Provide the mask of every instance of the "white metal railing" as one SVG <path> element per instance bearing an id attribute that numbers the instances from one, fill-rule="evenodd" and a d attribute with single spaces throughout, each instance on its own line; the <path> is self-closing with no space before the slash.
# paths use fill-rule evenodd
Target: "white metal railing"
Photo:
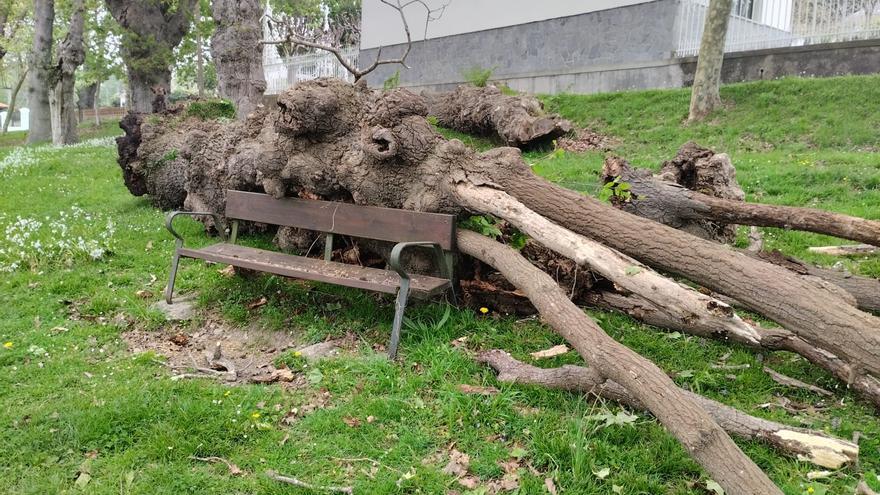
<path id="1" fill-rule="evenodd" d="M 874 0 L 734 0 L 724 51 L 731 52 L 779 47 L 876 38 L 880 37 L 880 1 Z M 678 23 L 678 39 L 676 56 L 692 56 L 698 53 L 708 4 L 708 0 L 679 0 Z"/>
<path id="2" fill-rule="evenodd" d="M 352 81 L 353 77 L 342 65 L 332 53 L 321 51 L 283 58 L 278 55 L 273 46 L 264 53 L 264 69 L 267 85 L 266 94 L 277 94 L 296 83 L 321 77 L 334 77 L 346 80 Z M 341 51 L 346 62 L 356 67 L 358 62 L 358 47 L 348 47 Z"/>

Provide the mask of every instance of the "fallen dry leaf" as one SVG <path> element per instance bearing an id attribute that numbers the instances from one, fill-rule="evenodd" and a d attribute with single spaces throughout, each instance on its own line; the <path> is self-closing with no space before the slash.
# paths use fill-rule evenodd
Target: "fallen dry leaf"
<path id="1" fill-rule="evenodd" d="M 534 352 L 529 354 L 535 359 L 542 359 L 549 358 L 565 354 L 570 350 L 565 344 L 561 344 L 544 350 Z"/>
<path id="2" fill-rule="evenodd" d="M 358 418 L 354 417 L 344 417 L 343 420 L 344 423 L 353 428 L 359 427 L 361 425 L 361 421 Z"/>
<path id="3" fill-rule="evenodd" d="M 248 310 L 252 310 L 267 304 L 267 302 L 268 302 L 266 297 L 261 297 L 261 298 L 248 304 L 246 307 Z"/>
<path id="4" fill-rule="evenodd" d="M 235 267 L 231 265 L 228 265 L 228 266 L 222 269 L 218 270 L 218 273 L 223 276 L 229 278 L 234 276 L 235 274 Z"/>
<path id="5" fill-rule="evenodd" d="M 492 395 L 498 394 L 500 392 L 497 388 L 489 386 L 480 386 L 465 384 L 461 384 L 457 387 L 459 391 L 465 394 Z"/>
<path id="6" fill-rule="evenodd" d="M 169 340 L 176 345 L 181 346 L 185 346 L 189 342 L 189 338 L 186 334 L 178 333 L 170 338 Z"/>
<path id="7" fill-rule="evenodd" d="M 550 495 L 557 495 L 558 493 L 553 479 L 551 478 L 545 478 L 544 483 L 547 490 Z"/>
<path id="8" fill-rule="evenodd" d="M 139 290 L 135 292 L 137 296 L 143 299 L 149 299 L 153 297 L 153 293 L 151 291 L 145 290 Z"/>
<path id="9" fill-rule="evenodd" d="M 479 484 L 479 478 L 472 476 L 466 476 L 458 479 L 458 483 L 464 487 L 471 490 L 475 489 Z"/>
<path id="10" fill-rule="evenodd" d="M 469 455 L 462 453 L 456 449 L 452 449 L 449 454 L 449 461 L 442 471 L 446 474 L 458 477 L 462 477 L 467 474 L 469 467 L 470 460 Z"/>

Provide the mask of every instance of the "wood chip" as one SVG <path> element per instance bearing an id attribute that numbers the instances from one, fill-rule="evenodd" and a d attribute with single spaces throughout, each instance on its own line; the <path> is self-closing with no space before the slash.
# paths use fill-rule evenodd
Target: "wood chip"
<path id="1" fill-rule="evenodd" d="M 267 304 L 268 302 L 266 297 L 261 297 L 261 298 L 248 304 L 246 307 L 248 310 L 252 310 L 258 308 Z"/>
<path id="2" fill-rule="evenodd" d="M 529 354 L 535 359 L 543 359 L 550 358 L 565 354 L 571 350 L 564 344 L 560 344 L 547 349 L 531 353 Z"/>

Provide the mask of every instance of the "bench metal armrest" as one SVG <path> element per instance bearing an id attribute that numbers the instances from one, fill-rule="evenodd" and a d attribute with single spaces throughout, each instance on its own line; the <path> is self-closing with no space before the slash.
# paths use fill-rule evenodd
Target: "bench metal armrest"
<path id="1" fill-rule="evenodd" d="M 425 241 L 418 241 L 416 242 L 401 242 L 396 244 L 392 249 L 389 264 L 392 269 L 398 273 L 402 280 L 409 280 L 409 274 L 401 267 L 401 255 L 405 248 L 417 246 L 428 246 L 432 247 L 439 267 L 441 272 L 441 276 L 451 280 L 451 270 L 446 261 L 443 249 L 438 243 Z"/>
<path id="2" fill-rule="evenodd" d="M 176 245 L 178 249 L 183 246 L 184 241 L 181 235 L 174 230 L 173 225 L 173 219 L 179 215 L 198 216 L 211 216 L 214 220 L 215 226 L 221 237 L 225 242 L 226 238 L 226 233 L 218 214 L 210 212 L 170 211 L 165 218 L 165 228 L 176 238 Z"/>

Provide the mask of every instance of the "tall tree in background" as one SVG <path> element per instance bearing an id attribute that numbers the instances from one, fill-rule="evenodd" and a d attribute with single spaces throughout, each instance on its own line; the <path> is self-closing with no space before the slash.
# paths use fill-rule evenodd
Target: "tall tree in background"
<path id="1" fill-rule="evenodd" d="M 175 65 L 173 71 L 174 80 L 179 83 L 196 86 L 198 97 L 203 97 L 217 89 L 217 80 L 216 67 L 210 52 L 210 41 L 215 29 L 215 24 L 212 14 L 211 0 L 199 0 L 199 5 L 191 27 L 178 46 L 175 51 Z"/>
<path id="2" fill-rule="evenodd" d="M 79 92 L 78 104 L 81 112 L 87 108 L 93 109 L 95 124 L 100 124 L 100 118 L 98 112 L 102 84 L 113 76 L 119 79 L 124 79 L 124 71 L 120 61 L 119 46 L 120 46 L 119 27 L 107 10 L 102 0 L 88 0 L 86 4 L 87 12 L 84 37 L 85 51 L 85 58 L 80 76 L 81 86 Z"/>
<path id="3" fill-rule="evenodd" d="M 77 128 L 77 110 L 75 88 L 76 69 L 84 62 L 85 56 L 83 39 L 84 21 L 84 5 L 83 0 L 72 0 L 71 7 L 69 30 L 60 44 L 57 61 L 51 72 L 50 107 L 52 118 L 52 140 L 55 145 L 71 144 L 78 141 Z"/>
<path id="4" fill-rule="evenodd" d="M 171 67 L 174 61 L 173 52 L 189 29 L 198 0 L 106 0 L 107 8 L 122 29 L 122 54 L 127 67 L 132 111 L 150 113 L 153 109 L 154 91 L 170 93 Z"/>
<path id="5" fill-rule="evenodd" d="M 695 121 L 701 119 L 721 105 L 719 90 L 724 52 L 724 47 L 732 6 L 732 0 L 710 0 L 706 16 L 699 52 L 697 66 L 692 91 L 688 121 Z"/>
<path id="6" fill-rule="evenodd" d="M 47 141 L 52 138 L 51 118 L 49 100 L 50 83 L 53 63 L 52 59 L 53 27 L 55 15 L 55 9 L 54 0 L 34 0 L 34 28 L 33 45 L 29 57 L 28 86 L 29 130 L 27 138 L 27 144 Z"/>
<path id="7" fill-rule="evenodd" d="M 27 17 L 30 12 L 31 4 L 26 0 L 3 0 L 0 4 L 0 63 L 10 50 L 10 43 L 22 29 L 28 25 L 26 21 Z"/>
<path id="8" fill-rule="evenodd" d="M 235 106 L 237 119 L 243 119 L 261 103 L 266 86 L 262 62 L 262 31 L 261 18 L 263 11 L 260 0 L 213 0 L 213 12 L 215 30 L 211 40 L 211 52 L 217 70 L 219 91 L 221 96 L 232 101 Z"/>

